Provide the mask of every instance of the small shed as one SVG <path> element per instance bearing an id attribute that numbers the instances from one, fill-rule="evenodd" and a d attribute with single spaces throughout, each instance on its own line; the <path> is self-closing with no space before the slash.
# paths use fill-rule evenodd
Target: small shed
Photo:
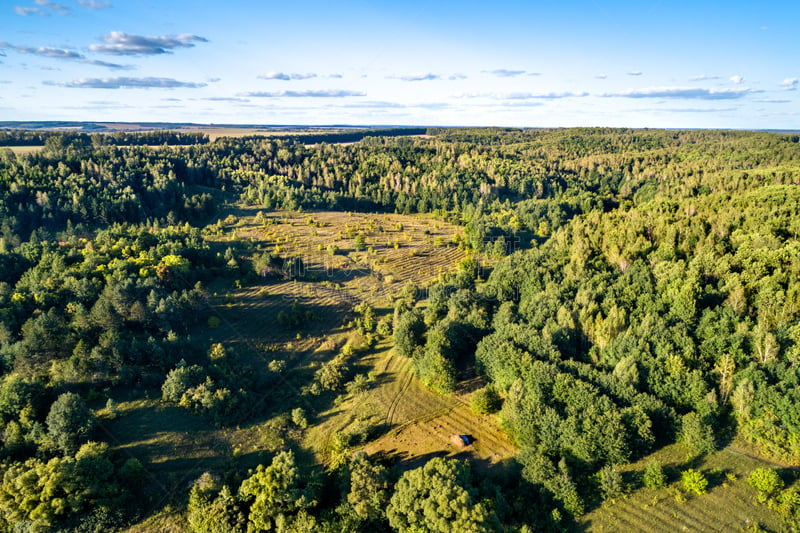
<path id="1" fill-rule="evenodd" d="M 465 448 L 471 445 L 475 441 L 470 435 L 456 434 L 451 434 L 450 439 L 451 443 L 458 448 Z"/>

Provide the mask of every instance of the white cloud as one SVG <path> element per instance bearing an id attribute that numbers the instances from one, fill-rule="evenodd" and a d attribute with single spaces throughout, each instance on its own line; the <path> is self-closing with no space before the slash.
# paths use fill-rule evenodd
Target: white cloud
<path id="1" fill-rule="evenodd" d="M 21 16 L 38 15 L 45 15 L 44 10 L 36 7 L 14 6 L 14 10 L 16 14 Z"/>
<path id="2" fill-rule="evenodd" d="M 500 77 L 514 77 L 526 74 L 525 70 L 496 69 L 495 69 L 494 70 L 484 71 L 485 72 Z"/>
<path id="3" fill-rule="evenodd" d="M 280 98 L 284 97 L 299 98 L 338 98 L 354 96 L 367 96 L 363 92 L 344 90 L 308 90 L 306 91 L 289 91 L 267 92 L 249 92 L 243 93 L 238 96 L 265 98 Z"/>
<path id="4" fill-rule="evenodd" d="M 742 84 L 745 80 L 745 78 L 739 75 L 734 75 L 729 78 L 732 83 L 737 85 Z"/>
<path id="5" fill-rule="evenodd" d="M 35 6 L 14 6 L 15 13 L 21 16 L 35 15 L 44 16 L 54 13 L 60 15 L 71 15 L 71 9 L 66 5 L 51 1 L 52 0 L 34 0 Z"/>
<path id="6" fill-rule="evenodd" d="M 183 34 L 167 36 L 145 36 L 129 34 L 118 31 L 111 31 L 103 37 L 104 44 L 94 44 L 89 46 L 89 51 L 113 55 L 150 55 L 169 54 L 176 48 L 187 48 L 194 47 L 196 42 L 208 42 L 207 38 L 191 34 Z"/>
<path id="7" fill-rule="evenodd" d="M 184 82 L 170 78 L 152 77 L 135 78 L 127 77 L 119 77 L 115 78 L 85 78 L 61 84 L 47 83 L 49 85 L 60 85 L 64 87 L 71 88 L 110 89 L 133 88 L 201 88 L 206 86 L 206 83 Z"/>
<path id="8" fill-rule="evenodd" d="M 82 6 L 90 10 L 94 10 L 103 9 L 111 7 L 110 2 L 103 0 L 78 0 L 78 3 Z"/>
<path id="9" fill-rule="evenodd" d="M 531 93 L 531 92 L 516 92 L 512 93 L 470 93 L 455 95 L 456 98 L 485 98 L 494 100 L 509 101 L 534 100 L 551 100 L 567 98 L 580 98 L 589 96 L 589 93 L 585 92 L 578 93 L 568 92 Z"/>
<path id="10" fill-rule="evenodd" d="M 389 79 L 398 79 L 404 81 L 410 82 L 425 81 L 429 81 L 441 79 L 441 75 L 430 73 L 417 73 L 415 74 L 411 74 L 396 76 L 389 77 Z"/>
<path id="11" fill-rule="evenodd" d="M 782 81 L 780 85 L 784 88 L 788 90 L 796 90 L 800 84 L 800 78 L 793 77 L 791 78 L 787 78 Z"/>
<path id="12" fill-rule="evenodd" d="M 67 60 L 79 62 L 85 64 L 119 70 L 131 70 L 135 68 L 133 65 L 126 65 L 96 60 L 87 59 L 86 56 L 74 50 L 64 48 L 46 47 L 36 47 L 18 46 L 5 42 L 0 42 L 0 55 L 6 56 L 2 49 L 7 48 L 23 54 L 33 55 L 53 59 Z"/>
<path id="13" fill-rule="evenodd" d="M 606 97 L 629 98 L 657 98 L 680 99 L 725 100 L 742 98 L 753 91 L 747 88 L 737 89 L 714 89 L 683 87 L 652 87 L 643 89 L 635 89 L 624 91 L 617 93 L 607 93 L 600 96 Z"/>
<path id="14" fill-rule="evenodd" d="M 288 73 L 272 71 L 258 76 L 259 79 L 288 81 L 293 80 L 302 80 L 316 78 L 318 74 L 308 73 L 304 74 L 298 73 Z"/>

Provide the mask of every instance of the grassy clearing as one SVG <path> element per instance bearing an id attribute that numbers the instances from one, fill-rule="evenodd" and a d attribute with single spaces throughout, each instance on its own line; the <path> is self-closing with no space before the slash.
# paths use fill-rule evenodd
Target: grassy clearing
<path id="1" fill-rule="evenodd" d="M 755 501 L 755 492 L 747 483 L 747 477 L 753 469 L 775 465 L 767 461 L 751 455 L 739 443 L 735 442 L 697 464 L 686 461 L 685 448 L 679 445 L 671 445 L 638 462 L 621 468 L 630 479 L 638 478 L 649 460 L 656 459 L 661 462 L 670 482 L 666 488 L 655 490 L 644 488 L 605 504 L 582 518 L 580 524 L 585 531 L 598 532 L 624 531 L 629 532 L 656 532 L 673 533 L 677 531 L 706 532 L 722 532 L 747 531 L 758 524 L 765 531 L 782 531 L 783 527 L 777 514 Z M 704 473 L 709 481 L 707 494 L 699 496 L 688 496 L 680 490 L 680 472 L 691 467 Z M 685 497 L 685 501 L 680 501 L 679 493 Z"/>
<path id="2" fill-rule="evenodd" d="M 374 417 L 384 429 L 382 436 L 362 447 L 369 454 L 381 454 L 410 468 L 418 465 L 419 459 L 433 455 L 467 457 L 490 463 L 495 463 L 512 455 L 515 449 L 497 423 L 495 416 L 475 415 L 469 407 L 468 392 L 450 396 L 436 394 L 425 387 L 414 376 L 410 359 L 399 357 L 386 345 L 363 361 L 375 370 L 377 385 L 369 391 L 350 397 L 344 402 L 319 414 L 321 422 L 309 430 L 306 442 L 324 461 L 324 447 L 336 432 L 344 431 L 360 417 Z M 466 449 L 453 447 L 449 438 L 451 434 L 469 434 L 475 439 L 474 444 Z"/>
<path id="3" fill-rule="evenodd" d="M 155 391 L 118 402 L 118 418 L 106 421 L 103 428 L 119 452 L 138 458 L 146 467 L 153 493 L 149 517 L 129 531 L 181 531 L 185 529 L 180 512 L 192 481 L 204 472 L 244 471 L 268 460 L 275 451 L 291 443 L 303 450 L 303 461 L 324 462 L 328 439 L 367 414 L 382 427 L 379 438 L 365 446 L 369 453 L 382 453 L 413 465 L 414 457 L 453 453 L 448 440 L 449 433 L 470 433 L 478 439 L 467 455 L 492 461 L 509 456 L 514 450 L 492 419 L 471 414 L 466 396 L 439 396 L 427 390 L 414 378 L 410 361 L 395 356 L 387 339 L 370 351 L 358 349 L 364 340 L 345 327 L 355 305 L 367 300 L 380 316 L 391 311 L 391 301 L 410 280 L 422 286 L 461 260 L 466 253 L 454 244 L 461 230 L 456 226 L 418 216 L 350 214 L 335 212 L 265 212 L 256 220 L 257 210 L 235 206 L 218 231 L 209 232 L 208 240 L 221 250 L 249 240 L 251 247 L 287 257 L 301 257 L 308 271 L 295 282 L 268 277 L 242 284 L 221 280 L 210 285 L 209 310 L 219 324 L 194 333 L 195 340 L 204 345 L 220 342 L 261 372 L 275 359 L 287 365 L 277 386 L 252 399 L 248 406 L 255 414 L 246 425 L 221 429 L 181 408 L 161 404 Z M 332 392 L 317 397 L 300 394 L 318 365 L 331 359 L 346 343 L 357 348 L 350 360 L 354 373 L 376 373 L 370 391 L 335 401 Z M 297 330 L 279 325 L 276 316 L 295 300 L 315 316 Z M 303 407 L 311 425 L 304 433 L 292 426 L 287 415 L 295 407 Z M 363 247 L 355 240 L 358 234 L 364 240 Z"/>
<path id="4" fill-rule="evenodd" d="M 454 266 L 466 253 L 455 245 L 462 229 L 451 224 L 417 216 L 390 214 L 377 214 L 373 215 L 323 211 L 301 213 L 285 212 L 265 213 L 266 223 L 255 224 L 256 209 L 237 209 L 235 213 L 237 221 L 233 229 L 227 232 L 227 238 L 249 239 L 278 254 L 302 257 L 310 275 L 318 281 L 338 284 L 356 298 L 377 303 L 394 295 L 409 281 L 424 285 Z M 357 244 L 357 238 L 363 239 L 363 247 Z"/>
<path id="5" fill-rule="evenodd" d="M 15 155 L 22 155 L 41 152 L 40 151 L 45 147 L 41 146 L 9 146 L 0 148 L 7 148 L 11 150 Z"/>

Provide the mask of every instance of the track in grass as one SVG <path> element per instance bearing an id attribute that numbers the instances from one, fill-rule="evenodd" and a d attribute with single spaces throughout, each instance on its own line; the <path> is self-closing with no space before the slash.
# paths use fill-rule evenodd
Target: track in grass
<path id="1" fill-rule="evenodd" d="M 369 453 L 383 453 L 405 460 L 436 453 L 446 455 L 467 454 L 478 459 L 494 462 L 512 455 L 516 451 L 507 436 L 498 426 L 495 417 L 474 414 L 463 399 L 455 395 L 440 395 L 429 390 L 414 376 L 411 361 L 389 352 L 376 367 L 390 377 L 380 386 L 371 392 L 371 402 L 384 406 L 389 430 L 384 436 L 364 448 Z M 469 434 L 476 440 L 468 449 L 456 449 L 450 442 L 451 434 Z"/>
<path id="2" fill-rule="evenodd" d="M 684 463 L 685 451 L 678 445 L 671 445 L 632 465 L 626 465 L 623 470 L 641 472 L 648 460 L 655 457 L 664 464 L 666 469 L 674 471 L 670 487 L 658 490 L 640 489 L 590 512 L 579 523 L 589 532 L 605 532 L 616 531 L 673 533 L 677 531 L 704 532 L 722 532 L 745 531 L 749 527 L 759 524 L 768 531 L 779 531 L 783 529 L 779 517 L 765 506 L 755 502 L 755 493 L 746 480 L 750 472 L 756 468 L 771 466 L 771 462 L 744 454 L 735 441 L 727 447 L 707 457 L 697 469 L 704 473 L 710 480 L 708 494 L 687 496 L 685 501 L 679 502 L 675 496 L 680 489 L 679 472 L 689 467 Z"/>

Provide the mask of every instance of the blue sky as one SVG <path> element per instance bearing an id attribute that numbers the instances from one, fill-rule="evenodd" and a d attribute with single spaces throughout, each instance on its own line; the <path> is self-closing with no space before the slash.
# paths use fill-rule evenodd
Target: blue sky
<path id="1" fill-rule="evenodd" d="M 156 121 L 257 124 L 369 124 L 676 127 L 800 129 L 800 59 L 797 37 L 800 3 L 771 1 L 537 1 L 339 2 L 238 1 L 0 0 L 0 120 Z"/>

